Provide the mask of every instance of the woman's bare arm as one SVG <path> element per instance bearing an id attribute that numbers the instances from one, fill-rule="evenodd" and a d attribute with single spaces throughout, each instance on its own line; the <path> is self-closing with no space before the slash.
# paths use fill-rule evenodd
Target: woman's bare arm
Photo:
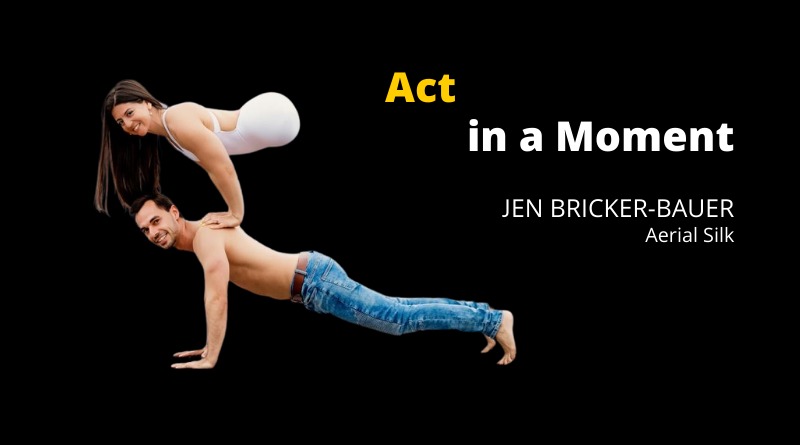
<path id="1" fill-rule="evenodd" d="M 223 144 L 206 125 L 210 118 L 209 111 L 200 105 L 192 103 L 184 103 L 171 108 L 167 120 L 170 131 L 181 146 L 196 156 L 201 167 L 205 169 L 210 178 L 228 206 L 228 212 L 209 213 L 202 221 L 209 227 L 213 228 L 236 227 L 241 223 L 244 215 L 244 201 L 241 186 L 233 164 Z"/>

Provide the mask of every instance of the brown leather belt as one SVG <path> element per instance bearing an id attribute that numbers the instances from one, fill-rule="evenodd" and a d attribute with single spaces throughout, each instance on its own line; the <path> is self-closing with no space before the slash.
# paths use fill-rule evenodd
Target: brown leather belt
<path id="1" fill-rule="evenodd" d="M 295 272 L 293 278 L 291 301 L 294 303 L 302 303 L 302 288 L 306 272 L 309 254 L 306 252 L 301 252 L 299 256 Z"/>

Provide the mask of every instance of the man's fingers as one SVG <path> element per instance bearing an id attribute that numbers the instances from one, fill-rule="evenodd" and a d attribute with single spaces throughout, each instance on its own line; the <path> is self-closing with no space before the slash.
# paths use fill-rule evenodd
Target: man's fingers
<path id="1" fill-rule="evenodd" d="M 197 360 L 199 361 L 194 361 L 182 363 L 175 363 L 170 366 L 174 369 L 209 369 L 214 367 L 205 360 Z"/>
<path id="2" fill-rule="evenodd" d="M 193 351 L 188 351 L 178 352 L 173 355 L 175 357 L 184 357 L 200 355 L 203 351 L 204 350 L 191 350 Z"/>
<path id="3" fill-rule="evenodd" d="M 175 363 L 170 366 L 174 369 L 191 369 L 196 367 L 195 364 L 199 362 L 194 361 L 196 362 Z"/>

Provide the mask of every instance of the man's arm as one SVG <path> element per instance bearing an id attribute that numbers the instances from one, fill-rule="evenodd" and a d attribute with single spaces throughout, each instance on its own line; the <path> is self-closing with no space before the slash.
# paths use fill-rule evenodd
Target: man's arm
<path id="1" fill-rule="evenodd" d="M 207 326 L 207 339 L 202 358 L 198 361 L 172 364 L 174 368 L 213 368 L 217 362 L 225 335 L 227 320 L 227 294 L 229 279 L 229 264 L 225 250 L 225 232 L 200 228 L 195 236 L 194 245 L 194 251 L 204 270 L 205 288 L 204 300 Z"/>

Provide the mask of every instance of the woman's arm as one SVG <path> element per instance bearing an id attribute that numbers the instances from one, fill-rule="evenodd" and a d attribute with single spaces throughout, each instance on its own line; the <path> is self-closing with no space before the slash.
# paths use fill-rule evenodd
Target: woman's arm
<path id="1" fill-rule="evenodd" d="M 202 220 L 206 226 L 213 228 L 236 227 L 241 223 L 244 215 L 244 201 L 241 186 L 233 164 L 224 146 L 211 130 L 205 126 L 204 120 L 210 120 L 209 111 L 198 104 L 190 103 L 184 103 L 171 108 L 167 119 L 170 131 L 181 146 L 196 156 L 201 167 L 205 169 L 210 178 L 228 206 L 228 212 L 210 213 Z"/>

